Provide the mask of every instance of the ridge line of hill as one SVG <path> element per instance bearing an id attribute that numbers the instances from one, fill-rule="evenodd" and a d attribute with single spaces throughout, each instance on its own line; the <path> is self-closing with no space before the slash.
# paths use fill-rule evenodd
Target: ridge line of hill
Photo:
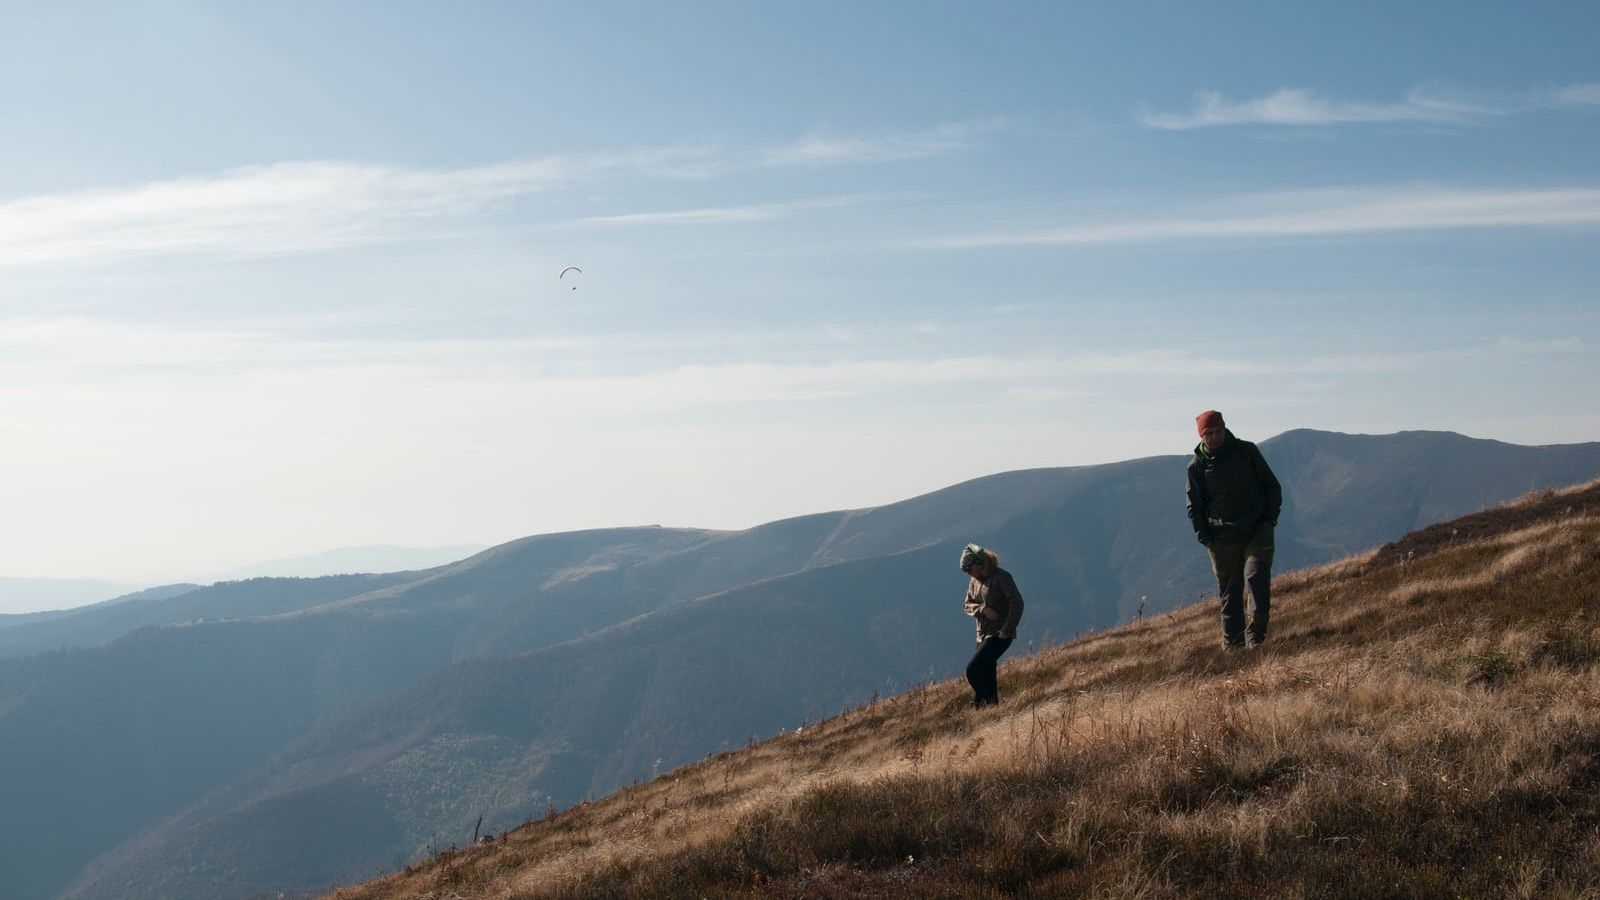
<path id="1" fill-rule="evenodd" d="M 1044 896 L 1592 896 L 1600 882 L 1600 546 L 1600 480 L 1547 492 L 1414 532 L 1373 550 L 1279 577 L 1272 642 L 1252 654 L 1219 649 L 1213 604 L 1201 602 L 1002 665 L 1003 707 L 972 712 L 958 681 L 934 683 L 679 769 L 362 885 L 335 890 L 337 900 L 416 898 L 890 896 L 990 897 L 998 893 Z"/>
<path id="2" fill-rule="evenodd" d="M 999 548 L 1028 598 L 1027 635 L 1012 657 L 1082 631 L 1174 607 L 1206 593 L 1209 576 L 1180 510 L 1181 454 L 1106 465 L 1001 473 L 887 506 L 798 517 L 719 537 L 650 528 L 622 534 L 536 536 L 388 602 L 270 621 L 243 618 L 213 627 L 149 630 L 113 646 L 0 664 L 0 793 L 43 814 L 50 827 L 0 827 L 0 868 L 19 874 L 8 889 L 23 900 L 50 898 L 72 880 L 68 900 L 201 900 L 269 882 L 300 890 L 389 868 L 475 825 L 501 832 L 533 812 L 604 794 L 639 778 L 957 670 L 972 627 L 954 605 L 950 560 L 967 540 Z M 1282 567 L 1331 559 L 1536 487 L 1570 483 L 1600 473 L 1600 443 L 1541 449 L 1492 444 L 1456 435 L 1353 436 L 1293 431 L 1261 442 L 1288 496 L 1277 546 Z M 239 600 L 262 609 L 308 606 L 306 592 L 336 586 L 266 581 L 199 592 L 173 607 L 210 617 Z M 392 728 L 404 740 L 374 748 L 371 738 Z M 77 835 L 70 847 L 46 838 L 65 827 Z M 672 605 L 675 615 L 639 616 Z"/>

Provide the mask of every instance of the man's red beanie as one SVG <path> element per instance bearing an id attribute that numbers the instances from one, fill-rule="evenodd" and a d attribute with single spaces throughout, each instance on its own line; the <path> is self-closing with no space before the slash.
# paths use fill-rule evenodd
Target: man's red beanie
<path id="1" fill-rule="evenodd" d="M 1220 427 L 1226 427 L 1221 413 L 1215 410 L 1207 410 L 1196 417 L 1197 431 L 1202 437 L 1207 428 Z"/>

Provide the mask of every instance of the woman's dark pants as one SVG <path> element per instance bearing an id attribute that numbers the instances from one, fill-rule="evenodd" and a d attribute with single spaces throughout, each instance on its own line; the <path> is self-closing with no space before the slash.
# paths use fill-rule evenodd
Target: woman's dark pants
<path id="1" fill-rule="evenodd" d="M 997 666 L 998 660 L 1012 644 L 1013 639 L 990 636 L 983 640 L 966 668 L 966 677 L 974 692 L 974 706 L 981 707 L 998 704 Z"/>

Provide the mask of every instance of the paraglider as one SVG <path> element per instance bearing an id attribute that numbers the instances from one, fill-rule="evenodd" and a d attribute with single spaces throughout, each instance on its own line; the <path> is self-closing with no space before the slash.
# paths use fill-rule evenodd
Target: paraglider
<path id="1" fill-rule="evenodd" d="M 558 280 L 564 279 L 567 274 L 571 272 L 582 274 L 582 270 L 575 266 L 569 266 L 564 268 L 558 276 Z M 577 285 L 573 284 L 571 289 L 576 291 Z"/>

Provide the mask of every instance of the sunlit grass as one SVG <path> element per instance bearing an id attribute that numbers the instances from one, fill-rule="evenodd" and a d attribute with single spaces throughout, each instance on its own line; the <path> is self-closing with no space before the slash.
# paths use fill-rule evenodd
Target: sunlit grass
<path id="1" fill-rule="evenodd" d="M 1279 578 L 1272 642 L 1251 654 L 1221 650 L 1214 608 L 1201 604 L 1009 662 L 1000 669 L 1005 706 L 974 713 L 956 681 L 926 686 L 737 752 L 723 754 L 372 883 L 339 890 L 338 898 L 418 898 L 879 896 L 1600 897 L 1600 488 L 1600 483 L 1536 497 L 1420 532 L 1381 550 Z"/>

